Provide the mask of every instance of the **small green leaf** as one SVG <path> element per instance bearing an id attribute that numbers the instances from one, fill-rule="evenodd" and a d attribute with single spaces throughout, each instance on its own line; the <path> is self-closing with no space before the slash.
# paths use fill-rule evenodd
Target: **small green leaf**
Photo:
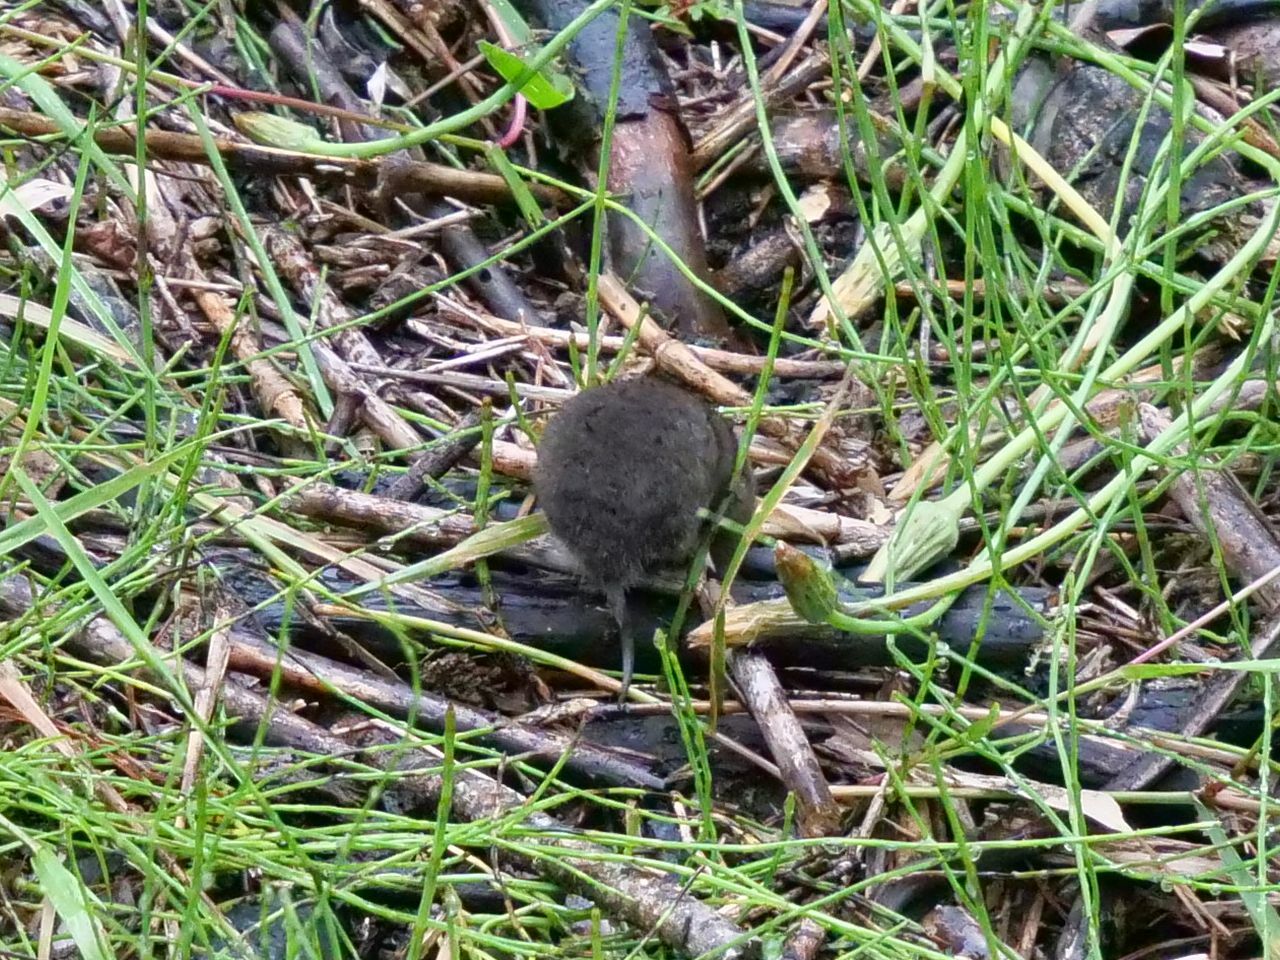
<path id="1" fill-rule="evenodd" d="M 1258 890 L 1258 879 L 1250 868 L 1252 864 L 1243 860 L 1222 826 L 1219 817 L 1193 794 L 1192 800 L 1204 829 L 1212 842 L 1231 881 L 1240 888 L 1239 895 L 1261 940 L 1268 945 L 1264 956 L 1275 956 L 1280 947 L 1280 915 L 1270 903 L 1265 892 Z"/>
<path id="2" fill-rule="evenodd" d="M 966 499 L 948 498 L 941 501 L 922 501 L 914 505 L 906 515 L 900 518 L 890 538 L 875 555 L 860 579 L 867 583 L 885 582 L 891 572 L 897 582 L 905 581 L 931 564 L 950 555 L 958 543 L 960 515 L 967 504 L 968 489 L 960 488 Z"/>
<path id="3" fill-rule="evenodd" d="M 309 152 L 316 147 L 326 145 L 322 136 L 311 126 L 270 113 L 258 111 L 245 111 L 234 115 L 233 119 L 236 127 L 249 138 L 262 145 L 296 151 Z"/>
<path id="4" fill-rule="evenodd" d="M 826 623 L 839 606 L 837 592 L 829 574 L 805 553 L 780 541 L 775 548 L 775 565 L 789 602 L 797 614 L 806 621 L 816 624 Z"/>
<path id="5" fill-rule="evenodd" d="M 532 32 L 524 19 L 511 4 L 508 0 L 490 0 L 490 5 L 509 32 L 512 42 L 520 47 L 532 42 Z"/>
<path id="6" fill-rule="evenodd" d="M 975 721 L 961 733 L 957 740 L 962 743 L 979 744 L 994 729 L 1000 718 L 1000 709 L 998 704 L 992 702 L 988 715 L 981 719 Z"/>
<path id="7" fill-rule="evenodd" d="M 542 110 L 548 110 L 561 105 L 574 97 L 574 86 L 566 75 L 545 66 L 541 71 L 533 74 L 520 86 L 519 90 L 533 107 Z M 482 39 L 478 44 L 480 50 L 494 70 L 508 82 L 512 82 L 527 73 L 527 65 L 523 57 Z"/>
<path id="8" fill-rule="evenodd" d="M 398 583 L 428 579 L 488 557 L 502 550 L 519 546 L 549 531 L 545 514 L 538 512 L 514 520 L 493 524 L 471 535 L 455 546 L 420 562 L 409 565 L 377 582 L 366 583 L 350 592 L 347 596 L 354 597 L 381 590 Z"/>
<path id="9" fill-rule="evenodd" d="M 105 938 L 104 932 L 95 918 L 104 908 L 59 860 L 54 853 L 41 843 L 33 847 L 34 854 L 32 863 L 42 891 L 47 896 L 70 933 L 80 955 L 88 960 L 107 960 L 108 955 L 102 948 Z"/>
<path id="10" fill-rule="evenodd" d="M 894 634 L 924 629 L 941 617 L 954 601 L 956 594 L 951 594 L 936 601 L 924 611 L 913 616 L 903 617 L 881 606 L 875 601 L 864 601 L 851 605 L 843 604 L 833 574 L 802 551 L 780 541 L 775 548 L 774 557 L 779 579 L 783 585 L 787 599 L 798 616 L 810 623 L 829 625 L 843 632 L 861 635 Z"/>
<path id="11" fill-rule="evenodd" d="M 97 918 L 104 912 L 104 906 L 63 864 L 50 848 L 1 815 L 0 825 L 32 851 L 32 863 L 42 894 L 47 898 L 73 940 L 80 956 L 86 960 L 108 960 L 109 955 L 103 947 L 106 942 L 105 932 Z"/>

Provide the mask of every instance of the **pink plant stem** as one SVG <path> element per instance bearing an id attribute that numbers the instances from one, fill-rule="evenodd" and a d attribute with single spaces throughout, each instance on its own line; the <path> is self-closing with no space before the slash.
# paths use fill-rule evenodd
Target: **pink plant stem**
<path id="1" fill-rule="evenodd" d="M 526 115 L 526 100 L 522 94 L 517 93 L 514 99 L 514 110 L 510 124 L 504 134 L 497 142 L 497 146 L 503 149 L 511 147 L 518 141 L 524 130 Z"/>

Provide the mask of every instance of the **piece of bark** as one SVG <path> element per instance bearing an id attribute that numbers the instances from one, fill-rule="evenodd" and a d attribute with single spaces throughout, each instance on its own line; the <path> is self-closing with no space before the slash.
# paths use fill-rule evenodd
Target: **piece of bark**
<path id="1" fill-rule="evenodd" d="M 815 960 L 827 940 L 825 929 L 813 920 L 807 917 L 800 920 L 789 934 L 783 944 L 782 960 Z"/>
<path id="2" fill-rule="evenodd" d="M 359 401 L 359 412 L 362 422 L 372 431 L 391 449 L 408 449 L 419 445 L 422 441 L 422 436 L 387 403 L 375 394 L 367 383 L 340 357 L 324 343 L 317 341 L 311 346 L 326 384 L 336 393 L 355 398 Z"/>
<path id="3" fill-rule="evenodd" d="M 273 414 L 282 418 L 296 431 L 305 436 L 309 429 L 305 405 L 291 383 L 277 371 L 271 361 L 262 357 L 263 349 L 257 338 L 245 327 L 237 313 L 221 294 L 205 290 L 193 289 L 190 294 L 208 321 L 224 336 L 230 335 L 230 348 L 233 355 L 244 365 L 250 376 L 251 388 L 264 414 Z M 203 279 L 203 272 L 189 255 L 182 256 L 185 276 L 189 279 Z"/>
<path id="4" fill-rule="evenodd" d="M 427 488 L 427 479 L 439 479 L 471 452 L 480 441 L 482 433 L 478 428 L 481 420 L 479 410 L 471 410 L 457 423 L 450 435 L 428 450 L 424 452 L 411 463 L 408 471 L 393 482 L 387 492 L 387 498 L 411 502 Z"/>
<path id="5" fill-rule="evenodd" d="M 1224 563 L 1234 576 L 1246 583 L 1258 580 L 1280 567 L 1280 540 L 1270 521 L 1233 474 L 1209 462 L 1206 469 L 1195 468 L 1181 472 L 1172 483 L 1168 492 L 1186 519 L 1202 533 L 1213 536 L 1221 549 Z M 1138 413 L 1143 441 L 1147 443 L 1173 424 L 1167 415 L 1150 404 L 1140 404 Z M 1273 581 L 1260 587 L 1256 594 L 1271 612 L 1280 608 L 1280 582 Z M 1171 448 L 1167 456 L 1185 458 L 1189 447 L 1184 443 Z"/>
<path id="6" fill-rule="evenodd" d="M 1220 671 L 1214 673 L 1204 684 L 1201 690 L 1183 714 L 1184 720 L 1175 732 L 1188 737 L 1195 737 L 1212 727 L 1251 676 L 1247 671 Z M 1152 750 L 1141 755 L 1107 782 L 1103 789 L 1120 792 L 1146 789 L 1170 772 L 1178 760 L 1176 756 Z M 1264 659 L 1271 653 L 1280 637 L 1280 616 L 1272 616 L 1270 622 L 1258 632 L 1249 648 L 1249 655 L 1255 659 Z"/>
<path id="7" fill-rule="evenodd" d="M 1121 77 L 1100 66 L 1075 61 L 1063 70 L 1049 57 L 1032 57 L 1023 62 L 1010 97 L 1010 129 L 1023 130 L 1026 140 L 1054 170 L 1070 172 L 1072 184 L 1086 202 L 1106 220 L 1114 219 L 1125 230 L 1159 168 L 1165 140 L 1169 137 L 1174 118 L 1163 106 L 1152 104 Z M 1263 212 L 1259 201 L 1238 202 L 1256 188 L 1232 153 L 1220 152 L 1203 161 L 1181 181 L 1178 224 L 1194 223 L 1196 215 L 1225 210 L 1178 239 L 1180 250 L 1216 263 L 1225 262 L 1256 229 Z M 1206 135 L 1188 124 L 1181 154 L 1185 157 L 1202 144 Z M 1006 180 L 1017 173 L 1009 149 L 998 150 L 997 169 Z M 1201 104 L 1195 105 L 1202 117 L 1213 113 Z M 1211 123 L 1223 123 L 1223 117 L 1207 116 Z M 1137 142 L 1131 157 L 1130 144 Z"/>
<path id="8" fill-rule="evenodd" d="M 701 171 L 718 159 L 741 138 L 755 129 L 757 121 L 757 108 L 754 92 L 746 89 L 736 103 L 717 112 L 715 128 L 701 138 L 691 153 L 691 161 L 695 170 Z M 767 107 L 794 98 L 818 80 L 830 73 L 830 59 L 824 51 L 814 51 L 798 64 L 779 82 L 762 91 Z"/>
<path id="9" fill-rule="evenodd" d="M 675 264 L 678 259 L 700 279 L 710 279 L 704 240 L 700 229 L 687 136 L 673 113 L 654 108 L 644 118 L 617 124 L 613 135 L 607 185 L 610 192 L 622 195 L 640 223 L 622 215 L 608 215 L 608 235 L 614 270 L 628 277 L 632 288 L 668 326 L 685 339 L 708 339 L 719 344 L 735 342 L 720 305 L 696 287 Z M 648 226 L 672 250 L 671 255 L 661 250 L 641 224 Z"/>
<path id="10" fill-rule="evenodd" d="M 480 268 L 493 254 L 479 239 L 467 223 L 455 223 L 444 227 L 440 233 L 440 246 L 450 264 L 458 271 L 474 270 L 463 281 L 492 312 L 514 321 L 532 324 L 544 323 L 543 313 L 536 309 L 513 278 L 507 265 L 500 261 L 491 262 Z M 438 219 L 456 212 L 456 208 L 438 199 L 423 199 L 418 208 L 427 218 Z M 389 183 L 397 182 L 393 176 Z"/>
<path id="11" fill-rule="evenodd" d="M 743 702 L 748 706 L 762 733 L 778 768 L 783 785 L 795 795 L 797 804 L 797 822 L 801 835 L 807 837 L 836 836 L 840 830 L 843 810 L 833 796 L 804 730 L 790 707 L 787 697 L 770 663 L 762 656 L 744 651 L 737 651 L 729 655 L 729 670 Z"/>
<path id="12" fill-rule="evenodd" d="M 735 301 L 760 294 L 779 281 L 787 267 L 797 266 L 801 263 L 803 251 L 785 227 L 779 227 L 755 238 L 750 246 L 713 274 L 712 281 L 718 290 L 728 298 Z"/>
<path id="13" fill-rule="evenodd" d="M 881 177 L 886 187 L 896 192 L 902 189 L 909 175 L 900 158 L 903 148 L 900 139 L 893 134 L 891 122 L 872 114 L 872 122 L 883 124 L 877 132 L 874 160 L 861 137 L 861 131 L 853 112 L 846 110 L 842 122 L 834 107 L 787 113 L 773 120 L 771 131 L 778 161 L 783 170 L 801 183 L 845 178 L 845 152 L 847 148 L 853 171 L 861 182 L 867 183 Z M 762 175 L 770 171 L 764 157 L 752 157 L 746 168 Z"/>

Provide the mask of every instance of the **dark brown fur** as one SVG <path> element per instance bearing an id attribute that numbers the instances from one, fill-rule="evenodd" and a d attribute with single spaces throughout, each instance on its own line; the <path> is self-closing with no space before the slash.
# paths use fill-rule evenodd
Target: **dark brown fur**
<path id="1" fill-rule="evenodd" d="M 730 424 L 700 397 L 666 381 L 648 378 L 612 383 L 582 392 L 567 402 L 549 424 L 542 437 L 534 479 L 537 495 L 552 530 L 579 562 L 586 577 L 604 591 L 623 631 L 625 679 L 629 679 L 630 637 L 625 627 L 625 591 L 650 569 L 681 564 L 690 558 L 704 530 L 698 509 L 716 510 L 732 492 L 733 498 L 726 515 L 742 520 L 749 516 L 753 498 L 748 475 L 736 484 L 732 483 L 737 446 Z"/>

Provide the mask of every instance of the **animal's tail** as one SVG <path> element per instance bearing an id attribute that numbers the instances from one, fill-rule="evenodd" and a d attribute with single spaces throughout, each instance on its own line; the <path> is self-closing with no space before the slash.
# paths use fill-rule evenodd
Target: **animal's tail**
<path id="1" fill-rule="evenodd" d="M 618 626 L 622 657 L 622 676 L 619 702 L 626 700 L 633 673 L 634 663 L 634 640 L 627 613 L 626 594 L 625 588 L 619 585 L 609 585 L 605 590 L 607 604 Z"/>

